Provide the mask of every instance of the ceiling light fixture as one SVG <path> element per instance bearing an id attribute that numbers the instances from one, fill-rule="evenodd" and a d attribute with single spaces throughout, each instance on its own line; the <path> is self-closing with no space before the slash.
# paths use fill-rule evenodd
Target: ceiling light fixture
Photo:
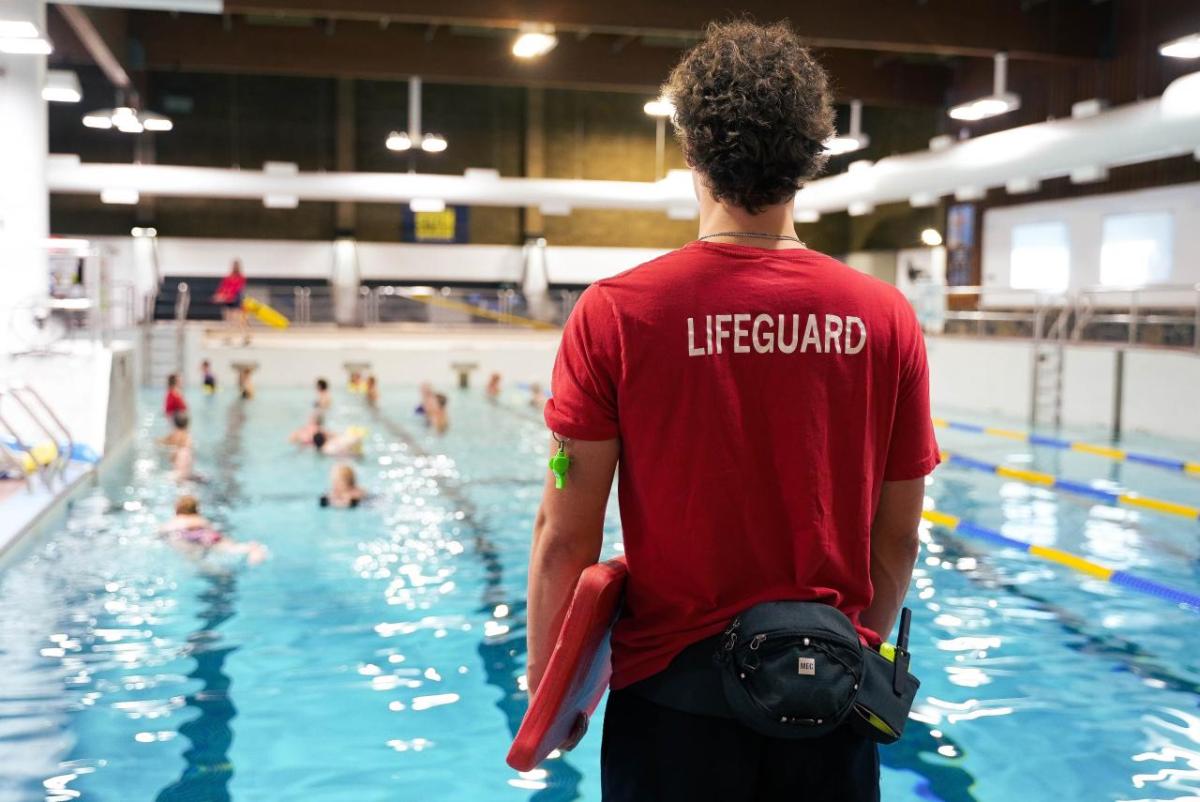
<path id="1" fill-rule="evenodd" d="M 1195 59 L 1200 58 L 1200 33 L 1192 33 L 1164 43 L 1159 46 L 1159 53 L 1163 56 L 1182 59 Z"/>
<path id="2" fill-rule="evenodd" d="M 421 149 L 426 152 L 433 153 L 439 153 L 445 151 L 448 146 L 446 139 L 442 136 L 438 134 L 427 133 L 422 137 L 421 144 Z"/>
<path id="3" fill-rule="evenodd" d="M 411 149 L 413 145 L 412 140 L 406 132 L 392 131 L 387 138 L 385 143 L 387 148 L 392 151 L 401 152 L 406 151 Z"/>
<path id="4" fill-rule="evenodd" d="M 79 80 L 77 74 L 70 70 L 47 70 L 46 81 L 42 91 L 42 98 L 49 102 L 77 103 L 83 100 Z"/>
<path id="5" fill-rule="evenodd" d="M 928 247 L 936 247 L 942 245 L 943 238 L 939 231 L 934 228 L 925 228 L 920 235 L 921 242 Z"/>
<path id="6" fill-rule="evenodd" d="M 558 42 L 553 26 L 529 24 L 521 26 L 519 34 L 513 42 L 512 51 L 514 56 L 524 59 L 532 59 L 540 57 L 554 49 Z"/>
<path id="7" fill-rule="evenodd" d="M 144 227 L 136 226 L 131 229 L 131 236 L 135 238 L 153 238 L 157 237 L 157 230 L 153 227 Z"/>
<path id="8" fill-rule="evenodd" d="M 850 118 L 849 129 L 846 134 L 836 134 L 826 140 L 823 144 L 826 151 L 832 155 L 839 155 L 856 151 L 865 148 L 869 145 L 870 137 L 861 131 L 861 123 L 862 101 L 856 99 L 850 101 Z"/>
<path id="9" fill-rule="evenodd" d="M 422 100 L 422 82 L 420 77 L 412 76 L 409 80 L 408 105 L 408 126 L 406 131 L 392 130 L 385 141 L 385 146 L 390 150 L 396 152 L 406 152 L 418 147 L 423 151 L 429 153 L 440 153 L 447 149 L 448 143 L 444 135 L 433 133 L 423 133 L 421 116 Z"/>
<path id="10" fill-rule="evenodd" d="M 970 122 L 977 121 L 1020 109 L 1020 97 L 1014 93 L 1007 91 L 1006 85 L 1007 69 L 1007 54 L 997 52 L 994 57 L 994 81 L 992 94 L 956 105 L 949 109 L 948 114 L 953 119 Z"/>
<path id="11" fill-rule="evenodd" d="M 654 117 L 666 118 L 674 116 L 675 111 L 675 107 L 672 101 L 664 96 L 660 96 L 657 99 L 646 102 L 643 107 L 644 112 L 648 115 Z"/>
<path id="12" fill-rule="evenodd" d="M 129 106 L 123 106 L 112 109 L 103 109 L 90 112 L 82 117 L 83 126 L 99 130 L 107 130 L 115 128 L 122 133 L 139 134 L 145 131 L 156 132 L 169 132 L 174 127 L 171 119 L 155 112 L 141 111 Z"/>

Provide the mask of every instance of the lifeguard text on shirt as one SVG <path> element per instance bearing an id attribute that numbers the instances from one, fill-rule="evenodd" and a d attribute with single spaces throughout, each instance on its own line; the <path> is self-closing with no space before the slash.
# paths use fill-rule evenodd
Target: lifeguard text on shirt
<path id="1" fill-rule="evenodd" d="M 763 354 L 774 353 L 835 353 L 853 355 L 862 352 L 867 340 L 866 326 L 859 317 L 828 314 L 808 314 L 801 333 L 801 314 L 783 315 L 736 313 L 704 316 L 704 342 L 697 345 L 696 318 L 687 317 L 688 357 L 718 355 L 725 351 L 724 340 L 731 340 L 732 354 L 758 353 Z M 790 321 L 790 340 L 787 335 Z"/>

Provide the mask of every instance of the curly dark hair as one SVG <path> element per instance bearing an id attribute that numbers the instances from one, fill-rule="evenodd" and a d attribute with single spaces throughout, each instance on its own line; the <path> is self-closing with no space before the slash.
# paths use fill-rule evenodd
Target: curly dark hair
<path id="1" fill-rule="evenodd" d="M 766 25 L 741 20 L 709 24 L 703 40 L 683 55 L 662 90 L 675 105 L 674 126 L 688 163 L 700 173 L 715 199 L 755 212 L 790 199 L 804 181 L 819 173 L 827 158 L 822 143 L 835 132 L 827 74 L 785 21 Z"/>

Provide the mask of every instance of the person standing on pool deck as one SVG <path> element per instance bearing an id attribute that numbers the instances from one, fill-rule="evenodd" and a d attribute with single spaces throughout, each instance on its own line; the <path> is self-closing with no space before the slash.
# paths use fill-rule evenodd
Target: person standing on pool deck
<path id="1" fill-rule="evenodd" d="M 571 461 L 563 489 L 548 475 L 533 534 L 528 609 L 528 681 L 532 693 L 540 681 L 577 578 L 600 554 L 606 504 L 618 462 L 620 512 L 629 571 L 623 612 L 612 637 L 613 674 L 601 749 L 604 800 L 876 800 L 880 797 L 877 747 L 844 726 L 821 738 L 783 740 L 761 736 L 732 719 L 676 711 L 646 699 L 644 681 L 661 673 L 686 646 L 720 634 L 740 612 L 765 601 L 824 601 L 847 615 L 866 644 L 876 646 L 891 630 L 908 587 L 917 553 L 924 480 L 940 459 L 930 420 L 926 353 L 914 311 L 897 289 L 805 247 L 794 232 L 794 195 L 827 159 L 822 143 L 835 132 L 827 75 L 785 23 L 762 26 L 741 21 L 709 25 L 704 40 L 684 55 L 663 90 L 675 105 L 674 124 L 700 200 L 698 239 L 647 264 L 594 284 L 583 293 L 564 330 L 544 414 L 556 452 L 561 438 Z"/>
<path id="2" fill-rule="evenodd" d="M 243 305 L 245 295 L 246 279 L 242 271 L 240 259 L 235 259 L 231 266 L 230 273 L 223 277 L 213 297 L 213 301 L 221 305 L 224 320 L 227 326 L 236 320 L 238 330 L 242 336 L 244 345 L 249 345 L 250 339 L 248 317 Z"/>

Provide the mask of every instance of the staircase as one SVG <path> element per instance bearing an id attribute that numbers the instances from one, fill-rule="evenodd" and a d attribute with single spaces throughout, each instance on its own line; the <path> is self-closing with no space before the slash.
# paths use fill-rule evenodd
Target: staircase
<path id="1" fill-rule="evenodd" d="M 167 376 L 172 373 L 186 374 L 189 362 L 186 345 L 185 330 L 173 321 L 157 321 L 143 325 L 143 359 L 142 374 L 143 384 L 148 387 L 160 388 L 165 387 Z"/>

